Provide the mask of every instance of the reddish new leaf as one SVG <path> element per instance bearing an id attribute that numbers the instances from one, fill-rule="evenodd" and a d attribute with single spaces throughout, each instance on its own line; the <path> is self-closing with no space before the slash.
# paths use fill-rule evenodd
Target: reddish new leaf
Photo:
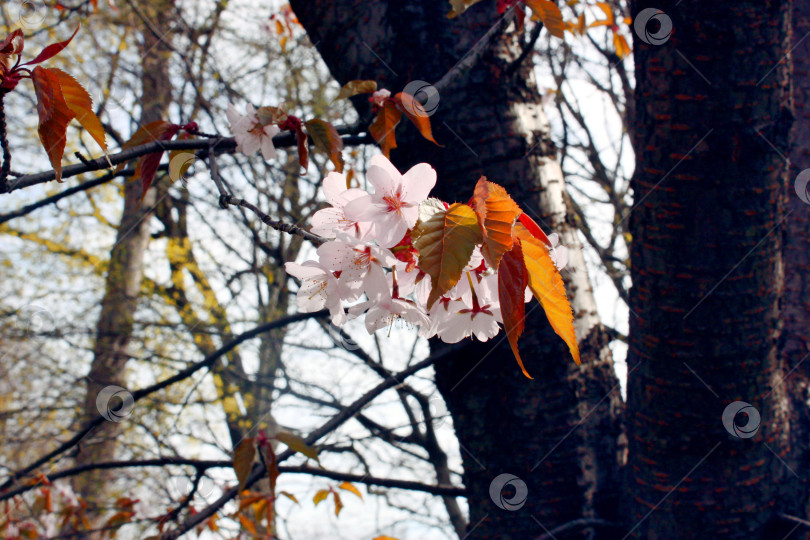
<path id="1" fill-rule="evenodd" d="M 241 441 L 234 452 L 233 465 L 238 481 L 238 490 L 241 491 L 244 487 L 252 467 L 254 458 L 256 453 L 256 449 L 254 443 L 254 438 L 246 438 Z"/>
<path id="2" fill-rule="evenodd" d="M 532 236 L 541 241 L 550 248 L 552 245 L 549 239 L 532 218 L 525 213 L 521 213 L 518 218 L 520 222 Z"/>
<path id="3" fill-rule="evenodd" d="M 342 154 L 343 146 L 343 142 L 336 128 L 330 123 L 320 119 L 313 119 L 305 122 L 308 134 L 312 139 L 315 147 L 327 154 L 334 165 L 337 172 L 342 173 L 344 168 L 344 162 Z"/>
<path id="4" fill-rule="evenodd" d="M 525 305 L 524 296 L 528 282 L 528 275 L 520 240 L 516 238 L 511 250 L 502 255 L 498 268 L 498 295 L 504 327 L 510 346 L 523 373 L 527 378 L 531 378 L 524 366 L 518 350 L 518 340 L 525 328 Z"/>
<path id="5" fill-rule="evenodd" d="M 60 183 L 62 171 L 61 162 L 66 142 L 66 133 L 68 124 L 76 116 L 66 102 L 62 92 L 58 77 L 49 70 L 38 66 L 33 70 L 31 75 L 38 101 L 37 106 L 39 121 L 38 133 L 42 144 L 48 156 L 55 173 L 55 179 Z"/>
<path id="6" fill-rule="evenodd" d="M 488 181 L 483 175 L 476 185 L 471 203 L 477 214 L 481 225 L 484 242 L 482 249 L 482 254 L 490 268 L 497 269 L 502 255 L 512 249 L 513 227 L 516 219 L 521 212 L 520 208 L 511 198 L 503 187 Z"/>
<path id="7" fill-rule="evenodd" d="M 7 36 L 0 45 L 0 55 L 18 55 L 22 53 L 24 49 L 24 35 L 21 29 L 17 29 Z"/>
<path id="8" fill-rule="evenodd" d="M 68 46 L 77 33 L 80 27 L 78 27 L 71 36 L 70 38 L 62 42 L 49 45 L 42 50 L 39 55 L 32 60 L 20 65 L 28 65 L 37 64 L 52 58 Z"/>
<path id="9" fill-rule="evenodd" d="M 296 127 L 295 131 L 296 135 L 300 166 L 306 171 L 308 167 L 308 141 L 307 136 L 299 122 Z"/>
<path id="10" fill-rule="evenodd" d="M 390 101 L 386 101 L 369 129 L 375 140 L 380 146 L 384 155 L 390 158 L 390 151 L 397 146 L 395 135 L 395 129 L 401 118 L 401 112 L 394 103 Z"/>
<path id="11" fill-rule="evenodd" d="M 158 120 L 145 125 L 138 129 L 128 141 L 122 146 L 122 150 L 139 146 L 150 142 L 171 140 L 179 131 L 181 126 L 164 121 Z M 142 186 L 142 198 L 146 194 L 154 178 L 164 151 L 160 150 L 142 156 L 138 162 L 132 180 L 140 179 Z M 125 163 L 120 163 L 115 171 L 120 171 Z"/>
<path id="12" fill-rule="evenodd" d="M 396 94 L 393 98 L 399 107 L 418 129 L 424 138 L 440 146 L 433 137 L 428 113 L 419 101 L 409 94 L 402 92 Z"/>
<path id="13" fill-rule="evenodd" d="M 534 295 L 541 304 L 553 329 L 567 344 L 575 363 L 580 364 L 580 356 L 573 323 L 573 313 L 567 298 L 562 278 L 558 270 L 550 257 L 549 248 L 534 236 L 522 224 L 516 224 L 515 229 L 516 236 L 520 239 L 525 263 L 528 274 L 528 285 Z"/>

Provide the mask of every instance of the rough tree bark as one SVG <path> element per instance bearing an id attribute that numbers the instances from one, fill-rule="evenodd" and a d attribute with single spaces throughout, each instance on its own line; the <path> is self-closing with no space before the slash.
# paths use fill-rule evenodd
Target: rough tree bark
<path id="1" fill-rule="evenodd" d="M 724 2 L 643 0 L 633 3 L 634 17 L 645 8 L 662 9 L 673 22 L 674 33 L 664 45 L 654 46 L 636 39 L 636 127 L 639 139 L 633 188 L 636 203 L 632 213 L 632 272 L 627 425 L 630 448 L 625 491 L 627 526 L 637 538 L 786 538 L 772 522 L 779 509 L 781 486 L 789 484 L 794 474 L 781 459 L 788 452 L 792 410 L 782 379 L 786 372 L 778 353 L 779 301 L 784 287 L 780 238 L 788 218 L 782 198 L 788 168 L 783 158 L 790 124 L 787 61 L 790 1 L 780 0 L 747 0 Z M 751 403 L 761 415 L 761 428 L 753 439 L 729 435 L 721 420 L 725 406 L 737 400 Z M 807 492 L 793 491 L 796 505 L 806 505 Z M 744 413 L 737 422 L 746 425 Z"/>
<path id="2" fill-rule="evenodd" d="M 88 375 L 87 391 L 83 409 L 84 419 L 91 419 L 99 414 L 96 401 L 99 392 L 106 387 L 112 385 L 125 387 L 125 365 L 129 357 L 128 346 L 132 337 L 134 317 L 141 288 L 144 253 L 149 242 L 149 222 L 153 214 L 152 208 L 155 202 L 154 190 L 150 190 L 142 202 L 140 182 L 126 182 L 124 190 L 124 206 L 114 245 L 111 250 L 109 266 L 97 329 L 93 360 Z M 149 29 L 144 28 L 141 48 L 142 124 L 165 118 L 171 101 L 171 88 L 168 70 L 168 35 L 157 36 Z M 122 431 L 119 423 L 106 422 L 82 443 L 76 457 L 77 465 L 113 460 L 116 440 Z M 114 471 L 101 470 L 77 477 L 75 486 L 78 492 L 93 508 L 109 501 L 108 483 L 114 476 Z M 172 0 L 163 0 L 142 6 L 154 24 L 155 29 L 164 34 L 169 28 L 169 18 L 155 15 L 168 13 L 172 6 Z M 114 400 L 109 405 L 114 408 L 122 404 Z"/>
<path id="3" fill-rule="evenodd" d="M 787 221 L 784 240 L 785 288 L 783 319 L 782 355 L 787 368 L 786 383 L 792 399 L 795 415 L 791 420 L 791 443 L 790 466 L 797 472 L 810 470 L 810 364 L 810 202 L 810 191 L 805 191 L 803 199 L 798 196 L 794 184 L 803 170 L 810 169 L 810 2 L 793 1 L 791 54 L 792 66 L 791 82 L 795 119 L 791 133 L 790 170 L 786 191 L 787 209 L 791 214 Z M 810 517 L 810 505 L 807 497 L 794 498 L 788 495 L 784 498 L 785 512 L 806 518 Z M 799 492 L 807 492 L 809 479 L 806 472 L 793 479 Z"/>
<path id="4" fill-rule="evenodd" d="M 470 510 L 468 538 L 531 538 L 554 526 L 582 516 L 616 519 L 616 498 L 618 486 L 617 441 L 621 431 L 620 418 L 621 401 L 605 334 L 600 324 L 576 232 L 568 219 L 564 199 L 564 184 L 529 63 L 509 74 L 509 68 L 521 52 L 521 41 L 511 26 L 474 68 L 441 93 L 441 105 L 430 121 L 442 149 L 423 140 L 410 125 L 397 130 L 398 146 L 392 153 L 393 162 L 403 170 L 419 162 L 429 162 L 438 172 L 436 195 L 450 201 L 467 199 L 481 173 L 505 187 L 525 210 L 548 228 L 560 232 L 564 243 L 572 248 L 571 270 L 564 273 L 576 316 L 577 332 L 583 355 L 583 367 L 575 366 L 560 339 L 551 330 L 540 308 L 532 309 L 521 345 L 524 360 L 535 381 L 523 378 L 502 335 L 492 343 L 477 344 L 437 366 L 437 383 L 451 413 L 461 449 Z M 434 83 L 455 65 L 499 19 L 493 2 L 479 3 L 458 19 L 447 20 L 447 2 L 318 1 L 292 1 L 293 8 L 337 80 L 374 79 L 393 92 L 402 90 L 409 81 L 420 80 Z M 490 482 L 501 473 L 512 473 L 528 484 L 528 498 L 522 510 L 512 512 L 498 508 L 489 497 Z M 362 116 L 369 113 L 361 98 L 355 101 Z"/>

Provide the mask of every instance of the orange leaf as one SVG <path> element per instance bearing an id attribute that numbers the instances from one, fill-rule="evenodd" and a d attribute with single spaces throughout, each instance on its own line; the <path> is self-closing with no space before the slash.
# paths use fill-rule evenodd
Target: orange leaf
<path id="1" fill-rule="evenodd" d="M 543 242 L 546 246 L 551 247 L 551 243 L 549 239 L 532 218 L 525 213 L 521 213 L 519 217 L 520 223 L 527 229 L 529 233 L 537 239 Z"/>
<path id="2" fill-rule="evenodd" d="M 606 14 L 607 20 L 598 20 L 590 24 L 589 28 L 601 26 L 606 26 L 611 27 L 615 25 L 615 20 L 613 12 L 609 4 L 605 2 L 596 2 L 597 6 Z"/>
<path id="3" fill-rule="evenodd" d="M 631 51 L 630 47 L 624 36 L 618 33 L 619 32 L 614 32 L 613 41 L 617 56 L 622 59 L 629 55 Z"/>
<path id="4" fill-rule="evenodd" d="M 498 268 L 498 293 L 504 328 L 511 347 L 517 361 L 523 373 L 527 378 L 532 379 L 524 367 L 518 348 L 518 340 L 525 327 L 525 304 L 524 297 L 528 281 L 528 274 L 520 240 L 516 239 L 511 250 L 505 253 L 501 259 Z"/>
<path id="5" fill-rule="evenodd" d="M 532 9 L 534 21 L 539 19 L 543 24 L 550 34 L 558 38 L 563 38 L 565 26 L 563 22 L 561 11 L 555 3 L 550 0 L 524 0 L 525 4 Z"/>
<path id="6" fill-rule="evenodd" d="M 316 506 L 321 502 L 327 498 L 329 494 L 329 490 L 323 489 L 322 489 L 317 492 L 316 493 L 313 498 L 313 502 Z"/>
<path id="7" fill-rule="evenodd" d="M 62 170 L 61 162 L 66 142 L 66 133 L 68 124 L 76 116 L 66 102 L 62 92 L 58 77 L 50 70 L 37 66 L 33 70 L 31 75 L 38 101 L 37 106 L 39 117 L 39 126 L 38 131 L 41 142 L 48 156 L 55 173 L 55 179 L 60 182 Z"/>
<path id="8" fill-rule="evenodd" d="M 541 304 L 553 329 L 567 344 L 575 362 L 580 365 L 580 355 L 576 339 L 573 323 L 573 313 L 567 298 L 562 278 L 552 260 L 548 248 L 537 239 L 522 225 L 518 224 L 515 228 L 516 235 L 521 241 L 525 265 L 528 272 L 528 285 L 534 295 Z"/>
<path id="9" fill-rule="evenodd" d="M 348 482 L 343 482 L 338 486 L 339 488 L 350 492 L 354 494 L 360 498 L 363 499 L 363 497 L 361 493 L 352 483 Z"/>
<path id="10" fill-rule="evenodd" d="M 488 181 L 483 175 L 476 185 L 472 201 L 472 205 L 478 215 L 482 230 L 484 244 L 482 248 L 482 253 L 488 265 L 494 269 L 498 268 L 501 256 L 512 248 L 513 226 L 517 217 L 521 214 L 521 210 L 511 198 L 503 187 Z"/>
<path id="11" fill-rule="evenodd" d="M 393 98 L 403 112 L 419 130 L 423 137 L 440 146 L 433 137 L 428 113 L 424 108 L 421 103 L 412 96 L 403 92 L 396 94 Z"/>
<path id="12" fill-rule="evenodd" d="M 240 492 L 244 487 L 252 467 L 254 458 L 256 453 L 256 449 L 254 443 L 254 438 L 246 438 L 241 441 L 234 452 L 233 465 L 238 481 L 238 488 Z"/>
<path id="13" fill-rule="evenodd" d="M 242 527 L 253 535 L 258 536 L 257 528 L 254 522 L 249 518 L 243 514 L 239 514 L 239 520 Z"/>
<path id="14" fill-rule="evenodd" d="M 85 89 L 69 74 L 57 68 L 47 68 L 50 72 L 56 76 L 60 84 L 63 96 L 69 108 L 74 114 L 79 123 L 84 127 L 105 152 L 107 148 L 106 144 L 104 128 L 92 108 L 93 104 L 91 98 Z"/>
<path id="15" fill-rule="evenodd" d="M 332 493 L 334 498 L 335 506 L 335 515 L 338 516 L 343 507 L 344 506 L 340 497 L 338 493 L 333 491 Z"/>
<path id="16" fill-rule="evenodd" d="M 390 158 L 390 151 L 397 146 L 395 135 L 395 129 L 399 122 L 402 114 L 393 102 L 386 101 L 383 107 L 379 112 L 373 123 L 369 128 L 371 134 L 380 146 L 385 156 Z"/>
<path id="17" fill-rule="evenodd" d="M 472 208 L 464 204 L 456 203 L 446 210 L 442 209 L 435 212 L 427 219 L 418 221 L 412 232 L 413 245 L 419 251 L 419 267 L 431 277 L 432 287 L 427 304 L 428 310 L 444 294 L 455 286 L 469 260 L 476 245 L 482 242 L 482 235 L 477 216 Z"/>

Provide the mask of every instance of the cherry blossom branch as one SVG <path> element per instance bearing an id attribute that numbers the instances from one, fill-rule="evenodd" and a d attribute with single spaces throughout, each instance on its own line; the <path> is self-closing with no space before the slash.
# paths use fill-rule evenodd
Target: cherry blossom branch
<path id="1" fill-rule="evenodd" d="M 228 194 L 220 194 L 219 204 L 221 208 L 225 209 L 232 205 L 242 207 L 251 211 L 257 215 L 263 223 L 276 230 L 290 234 L 298 235 L 317 245 L 323 244 L 326 240 L 319 236 L 305 230 L 300 227 L 273 219 L 267 214 L 263 212 L 254 205 L 244 199 L 238 198 Z"/>
<path id="2" fill-rule="evenodd" d="M 234 137 L 214 137 L 200 139 L 165 141 L 155 141 L 139 146 L 127 149 L 109 156 L 109 162 L 106 157 L 102 157 L 64 167 L 62 173 L 63 179 L 98 170 L 108 169 L 111 165 L 117 165 L 144 155 L 160 151 L 173 150 L 196 150 L 201 151 L 201 157 L 210 153 L 220 154 L 233 152 L 237 146 Z M 9 192 L 55 180 L 55 174 L 53 170 L 39 173 L 24 175 L 7 183 L 0 182 L 0 193 Z M 373 142 L 368 134 L 358 135 L 356 126 L 348 126 L 337 129 L 342 136 L 344 146 L 368 144 Z M 294 134 L 284 133 L 273 138 L 273 143 L 276 148 L 294 147 L 297 143 Z"/>
<path id="3" fill-rule="evenodd" d="M 166 379 L 148 387 L 132 392 L 133 401 L 136 402 L 145 397 L 186 379 L 198 371 L 210 367 L 220 358 L 231 351 L 244 342 L 276 328 L 313 318 L 327 315 L 329 311 L 323 310 L 317 312 L 293 314 L 258 326 L 237 336 L 199 362 L 191 365 L 185 369 Z M 100 414 L 91 420 L 76 434 L 68 440 L 27 466 L 13 473 L 0 487 L 0 491 L 6 490 L 13 486 L 14 482 L 28 474 L 77 445 L 83 438 L 101 424 L 107 420 Z"/>
<path id="4" fill-rule="evenodd" d="M 305 438 L 305 443 L 310 446 L 352 418 L 374 399 L 385 391 L 400 384 L 408 377 L 432 365 L 443 358 L 458 351 L 466 346 L 463 342 L 449 346 L 419 362 L 395 374 L 380 383 L 345 408 Z M 174 540 L 208 519 L 227 503 L 238 495 L 239 491 L 235 486 L 224 492 L 218 499 L 205 508 L 190 516 L 176 529 L 168 531 L 161 536 L 161 540 Z M 266 469 L 257 463 L 245 483 L 244 489 L 248 488 L 264 477 Z M 278 455 L 277 464 L 285 461 L 294 454 L 291 450 L 287 450 Z"/>

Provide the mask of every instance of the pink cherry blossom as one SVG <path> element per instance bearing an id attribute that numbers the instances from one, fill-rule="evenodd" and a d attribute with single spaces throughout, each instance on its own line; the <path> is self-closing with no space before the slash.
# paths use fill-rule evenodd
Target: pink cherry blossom
<path id="1" fill-rule="evenodd" d="M 567 266 L 568 260 L 568 247 L 559 244 L 559 237 L 557 233 L 553 233 L 547 236 L 552 246 L 549 251 L 551 258 L 558 270 L 562 270 Z"/>
<path id="2" fill-rule="evenodd" d="M 440 339 L 447 343 L 456 343 L 467 337 L 474 335 L 479 341 L 486 341 L 499 334 L 500 328 L 498 324 L 501 320 L 500 307 L 496 304 L 492 305 L 488 304 L 480 305 L 476 300 L 470 308 L 463 300 L 448 300 L 443 308 L 444 316 L 437 322 L 435 329 Z"/>
<path id="3" fill-rule="evenodd" d="M 386 249 L 371 245 L 350 242 L 351 239 L 345 236 L 339 236 L 338 240 L 328 242 L 320 246 L 317 250 L 320 262 L 325 267 L 340 273 L 339 280 L 342 286 L 353 294 L 346 300 L 353 300 L 360 296 L 364 291 L 370 296 L 372 291 L 378 291 L 383 288 L 387 288 L 387 279 L 385 274 L 384 267 L 390 267 L 396 263 L 395 257 Z"/>
<path id="4" fill-rule="evenodd" d="M 339 231 L 359 239 L 363 238 L 368 232 L 371 224 L 365 223 L 361 224 L 345 217 L 344 208 L 351 201 L 368 194 L 363 190 L 355 188 L 347 189 L 345 175 L 335 172 L 330 172 L 323 182 L 323 192 L 328 203 L 333 206 L 320 210 L 314 214 L 311 221 L 311 231 L 325 238 L 334 238 Z"/>
<path id="5" fill-rule="evenodd" d="M 413 167 L 403 175 L 383 155 L 377 155 L 371 159 L 366 179 L 376 188 L 374 194 L 358 197 L 344 206 L 344 213 L 347 218 L 359 222 L 371 222 L 370 236 L 383 247 L 392 247 L 401 241 L 408 230 L 414 226 L 418 218 L 419 204 L 426 199 L 436 182 L 436 171 L 429 165 L 424 162 Z"/>
<path id="6" fill-rule="evenodd" d="M 372 95 L 369 100 L 370 101 L 379 107 L 383 106 L 386 99 L 390 98 L 391 94 L 389 90 L 385 89 L 376 90 Z"/>
<path id="7" fill-rule="evenodd" d="M 229 104 L 226 114 L 237 144 L 237 150 L 248 156 L 252 156 L 260 149 L 265 160 L 273 159 L 277 157 L 272 138 L 281 131 L 277 125 L 269 125 L 263 126 L 258 120 L 255 110 L 251 104 L 246 104 L 246 115 L 240 115 L 233 106 Z"/>
<path id="8" fill-rule="evenodd" d="M 374 280 L 367 291 L 369 300 L 353 306 L 349 310 L 349 315 L 353 318 L 365 313 L 365 324 L 367 331 L 371 334 L 382 328 L 390 327 L 396 320 L 400 319 L 411 325 L 418 326 L 422 330 L 430 328 L 430 321 L 423 311 L 413 301 L 392 295 L 391 290 L 387 282 L 382 284 Z"/>
<path id="9" fill-rule="evenodd" d="M 291 275 L 300 279 L 301 284 L 297 293 L 296 301 L 299 309 L 304 312 L 311 312 L 318 311 L 326 307 L 330 312 L 332 323 L 337 326 L 343 325 L 348 320 L 341 303 L 347 293 L 332 271 L 315 261 L 307 261 L 301 264 L 290 262 L 285 263 L 285 270 Z"/>

